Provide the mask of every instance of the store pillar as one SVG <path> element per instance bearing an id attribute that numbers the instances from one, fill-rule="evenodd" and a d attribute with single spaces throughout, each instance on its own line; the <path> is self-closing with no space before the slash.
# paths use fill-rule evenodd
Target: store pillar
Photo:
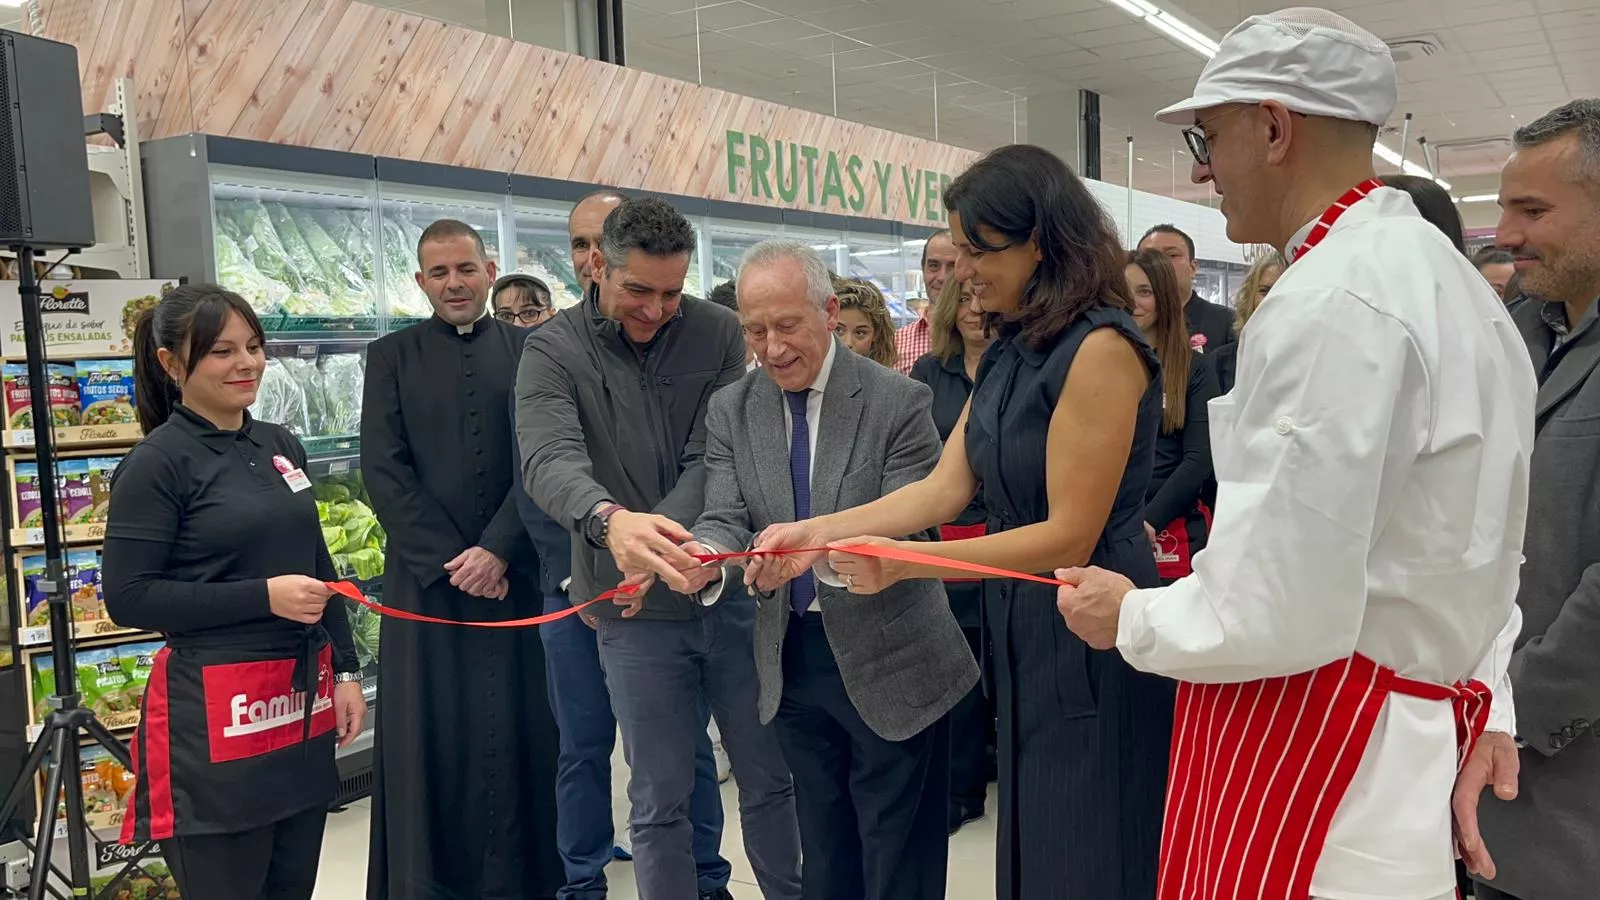
<path id="1" fill-rule="evenodd" d="M 592 0 L 483 0 L 486 18 L 486 31 L 491 34 L 508 36 L 518 41 L 594 58 L 594 18 L 595 12 Z"/>
<path id="2" fill-rule="evenodd" d="M 1030 142 L 1049 150 L 1068 162 L 1081 177 L 1100 179 L 1099 108 L 1099 94 L 1076 89 L 1032 94 L 1027 97 L 1028 133 Z"/>

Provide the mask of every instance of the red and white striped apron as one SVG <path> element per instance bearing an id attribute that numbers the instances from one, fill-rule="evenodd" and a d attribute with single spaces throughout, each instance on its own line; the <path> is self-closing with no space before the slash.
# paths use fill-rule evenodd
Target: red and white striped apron
<path id="1" fill-rule="evenodd" d="M 1290 676 L 1233 684 L 1179 684 L 1159 872 L 1158 900 L 1306 900 L 1333 818 L 1354 777 L 1388 696 L 1392 693 L 1454 703 L 1459 768 L 1488 724 L 1491 691 L 1477 680 L 1449 687 L 1407 679 L 1359 654 L 1312 671 Z M 1382 184 L 1374 180 L 1353 188 L 1323 214 L 1303 245 L 1291 251 L 1298 260 L 1324 237 L 1344 210 Z"/>
<path id="2" fill-rule="evenodd" d="M 1388 695 L 1398 694 L 1454 703 L 1460 766 L 1488 723 L 1490 689 L 1476 680 L 1450 687 L 1407 679 L 1361 655 L 1293 676 L 1233 684 L 1179 684 L 1160 864 L 1158 900 L 1305 900 L 1334 815 L 1354 776 Z"/>

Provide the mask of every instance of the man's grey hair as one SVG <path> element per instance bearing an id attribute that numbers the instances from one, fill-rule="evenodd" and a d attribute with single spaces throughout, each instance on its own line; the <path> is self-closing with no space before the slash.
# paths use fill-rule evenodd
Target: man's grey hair
<path id="1" fill-rule="evenodd" d="M 739 278 L 741 282 L 747 272 L 754 268 L 764 268 L 782 260 L 793 260 L 800 268 L 805 278 L 807 296 L 818 309 L 825 309 L 829 297 L 833 295 L 832 280 L 829 271 L 820 254 L 807 242 L 785 239 L 769 239 L 761 242 L 747 250 L 742 259 L 739 270 Z"/>
<path id="2" fill-rule="evenodd" d="M 1578 177 L 1591 184 L 1600 183 L 1600 99 L 1579 99 L 1570 102 L 1519 128 L 1513 133 L 1513 145 L 1519 151 L 1543 145 L 1571 134 L 1576 134 L 1579 147 Z"/>
<path id="3" fill-rule="evenodd" d="M 626 268 L 629 253 L 636 250 L 652 257 L 661 258 L 693 253 L 697 245 L 694 230 L 688 220 L 668 203 L 652 197 L 626 199 L 608 214 L 603 225 L 600 248 L 608 270 Z"/>

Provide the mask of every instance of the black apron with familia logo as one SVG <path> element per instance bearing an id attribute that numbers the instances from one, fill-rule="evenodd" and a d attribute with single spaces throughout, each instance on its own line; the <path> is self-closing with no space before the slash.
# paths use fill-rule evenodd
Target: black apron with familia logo
<path id="1" fill-rule="evenodd" d="M 335 724 L 332 651 L 314 626 L 301 641 L 265 640 L 259 633 L 175 639 L 156 656 L 144 697 L 142 720 L 132 745 L 137 782 L 121 836 L 124 843 L 188 836 L 249 831 L 333 800 L 339 781 L 333 751 Z M 315 687 L 308 709 L 307 693 L 295 689 L 297 665 Z"/>

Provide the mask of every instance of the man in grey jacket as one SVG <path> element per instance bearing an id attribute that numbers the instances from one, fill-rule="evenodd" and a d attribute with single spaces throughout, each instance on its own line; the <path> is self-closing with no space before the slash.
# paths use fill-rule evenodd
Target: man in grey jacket
<path id="1" fill-rule="evenodd" d="M 1476 873 L 1488 883 L 1478 888 L 1480 900 L 1594 897 L 1600 889 L 1600 541 L 1600 321 L 1600 180 L 1600 100 L 1577 100 L 1516 131 L 1513 154 L 1502 175 L 1497 245 L 1515 254 L 1524 290 L 1533 297 L 1512 315 L 1526 339 L 1540 380 L 1523 566 L 1518 598 L 1525 622 L 1509 667 L 1520 739 L 1520 785 L 1514 768 L 1510 774 L 1516 799 L 1504 803 L 1486 800 L 1479 810 L 1483 843 L 1494 859 Z"/>
<path id="2" fill-rule="evenodd" d="M 517 431 L 524 484 L 534 502 L 574 534 L 571 600 L 582 603 L 619 584 L 626 570 L 633 593 L 626 607 L 602 604 L 588 608 L 598 619 L 599 654 L 632 776 L 629 789 L 636 878 L 642 900 L 680 900 L 697 895 L 688 810 L 694 775 L 694 743 L 704 732 L 708 704 L 726 741 L 738 784 L 746 850 L 767 900 L 799 897 L 799 853 L 792 784 L 774 734 L 757 720 L 755 663 L 750 645 L 755 609 L 747 594 L 708 610 L 680 592 L 689 585 L 680 571 L 694 563 L 677 545 L 690 536 L 682 526 L 699 518 L 704 494 L 705 409 L 713 392 L 744 375 L 744 347 L 736 317 L 724 308 L 681 294 L 696 238 L 689 223 L 666 203 L 648 198 L 626 200 L 606 217 L 599 245 L 590 252 L 593 286 L 582 304 L 567 310 L 528 337 L 517 379 Z"/>
<path id="3" fill-rule="evenodd" d="M 918 900 L 945 895 L 947 860 L 948 739 L 946 715 L 978 679 L 977 666 L 938 580 L 910 580 L 870 597 L 853 596 L 828 575 L 804 574 L 758 604 L 755 644 L 762 721 L 774 721 L 795 781 L 804 859 L 803 882 L 806 900 Z M 696 554 L 744 549 L 759 529 L 872 501 L 931 472 L 942 451 L 927 387 L 844 349 L 834 337 L 839 308 L 826 267 L 815 250 L 798 241 L 767 241 L 751 249 L 741 265 L 738 288 L 739 319 L 763 367 L 713 398 L 707 420 L 705 511 L 693 528 L 697 542 L 685 546 Z M 692 587 L 718 580 L 700 597 L 711 604 L 737 580 L 703 568 L 694 573 Z"/>

